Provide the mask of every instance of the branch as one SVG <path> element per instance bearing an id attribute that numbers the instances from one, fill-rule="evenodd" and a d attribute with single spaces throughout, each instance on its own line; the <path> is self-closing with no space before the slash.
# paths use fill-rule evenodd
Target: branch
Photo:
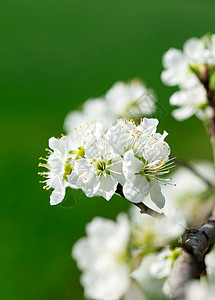
<path id="1" fill-rule="evenodd" d="M 159 218 L 158 219 L 165 217 L 166 216 L 162 213 L 158 213 L 160 212 L 155 211 L 147 206 L 142 202 L 136 203 L 130 202 L 137 206 L 140 209 L 140 213 L 143 214 L 144 214 L 144 213 L 149 215 L 155 218 Z M 121 184 L 118 184 L 116 191 L 116 193 L 123 197 L 123 198 L 128 199 L 124 196 L 123 189 L 123 188 Z"/>
<path id="2" fill-rule="evenodd" d="M 215 164 L 215 112 L 214 93 L 215 91 L 210 87 L 209 72 L 207 66 L 205 66 L 205 70 L 202 74 L 198 75 L 199 74 L 195 73 L 197 77 L 202 84 L 206 91 L 209 108 L 210 106 L 212 110 L 212 116 L 209 123 L 207 130 L 208 134 L 209 135 L 213 151 L 214 161 Z"/>
<path id="3" fill-rule="evenodd" d="M 205 183 L 207 184 L 209 188 L 215 191 L 215 185 L 214 185 L 206 178 L 200 173 L 189 163 L 182 160 L 180 160 L 177 158 L 176 160 L 177 164 L 186 168 L 189 170 L 198 177 Z"/>
<path id="4" fill-rule="evenodd" d="M 213 215 L 199 230 L 193 229 L 187 231 L 185 241 L 183 245 L 184 250 L 175 263 L 169 281 L 171 293 L 171 300 L 184 300 L 185 286 L 190 280 L 199 278 L 203 270 L 204 272 L 204 258 L 208 251 L 215 241 L 215 215 Z"/>

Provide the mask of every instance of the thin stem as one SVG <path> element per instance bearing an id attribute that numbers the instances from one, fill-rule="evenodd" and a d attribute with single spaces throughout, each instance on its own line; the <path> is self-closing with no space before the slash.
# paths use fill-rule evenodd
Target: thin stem
<path id="1" fill-rule="evenodd" d="M 208 103 L 209 107 L 211 107 L 212 113 L 212 115 L 210 119 L 209 124 L 207 127 L 207 131 L 210 138 L 211 144 L 212 145 L 214 162 L 215 164 L 215 112 L 214 93 L 215 91 L 210 87 L 209 72 L 207 66 L 205 66 L 205 72 L 199 75 L 197 73 L 196 75 L 202 84 L 206 91 Z"/>
<path id="2" fill-rule="evenodd" d="M 155 218 L 159 218 L 158 219 L 165 217 L 166 216 L 162 213 L 157 212 L 150 208 L 142 202 L 136 203 L 130 202 L 137 206 L 140 209 L 140 213 L 143 214 L 144 214 L 144 213 L 149 215 Z M 123 192 L 123 188 L 121 184 L 118 184 L 116 192 L 118 194 L 124 198 L 126 199 L 126 197 L 125 197 Z"/>

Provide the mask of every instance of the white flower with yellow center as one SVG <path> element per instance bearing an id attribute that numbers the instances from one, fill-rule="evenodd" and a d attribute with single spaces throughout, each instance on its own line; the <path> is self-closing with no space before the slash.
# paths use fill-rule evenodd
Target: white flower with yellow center
<path id="1" fill-rule="evenodd" d="M 164 207 L 165 200 L 161 192 L 159 183 L 167 184 L 165 183 L 171 179 L 163 179 L 159 177 L 170 172 L 169 171 L 174 165 L 174 160 L 169 159 L 170 151 L 169 145 L 164 140 L 167 134 L 165 131 L 162 135 L 156 132 L 158 121 L 157 119 L 150 119 L 144 118 L 138 126 L 136 126 L 133 120 L 125 120 L 121 119 L 117 121 L 117 123 L 110 127 L 107 133 L 109 140 L 112 141 L 114 148 L 120 155 L 124 155 L 123 162 L 123 171 L 126 181 L 123 187 L 123 193 L 127 199 L 135 203 L 142 202 L 143 198 L 150 193 L 152 201 L 160 208 Z"/>
<path id="2" fill-rule="evenodd" d="M 64 136 L 59 140 L 53 137 L 49 139 L 49 148 L 51 149 L 46 149 L 50 155 L 45 159 L 41 158 L 39 159 L 44 159 L 45 163 L 39 163 L 39 166 L 47 168 L 47 171 L 37 173 L 47 179 L 42 182 L 46 184 L 43 188 L 48 190 L 50 188 L 54 189 L 50 197 L 50 204 L 55 205 L 59 203 L 64 199 L 65 193 L 65 189 L 69 186 L 73 188 L 77 187 L 68 183 L 67 176 L 72 172 L 73 164 L 74 166 L 74 161 L 69 153 L 70 145 L 72 140 L 68 137 Z"/>
<path id="3" fill-rule="evenodd" d="M 83 272 L 81 278 L 81 282 L 84 287 L 85 295 L 88 298 L 97 300 L 117 300 L 127 293 L 130 287 L 131 281 L 129 276 L 130 270 L 128 263 L 127 250 L 130 234 L 129 222 L 127 216 L 121 213 L 117 218 L 116 222 L 98 217 L 94 218 L 86 227 L 87 237 L 80 239 L 73 248 L 72 255 L 77 260 L 78 266 Z"/>
<path id="4" fill-rule="evenodd" d="M 78 187 L 76 183 L 77 177 L 74 169 L 76 166 L 76 161 L 81 158 L 85 157 L 85 150 L 84 146 L 87 141 L 91 135 L 96 136 L 97 134 L 101 135 L 101 127 L 98 123 L 92 124 L 94 125 L 80 127 L 79 129 L 75 128 L 74 132 L 69 136 L 64 136 L 59 139 L 52 137 L 49 141 L 49 148 L 51 149 L 46 149 L 49 155 L 45 158 L 39 158 L 44 160 L 46 163 L 39 163 L 39 166 L 44 167 L 48 170 L 37 173 L 47 179 L 39 182 L 45 183 L 44 189 L 54 188 L 54 190 L 50 197 L 50 204 L 53 205 L 59 204 L 64 199 L 66 187 L 69 187 L 77 189 Z M 73 178 L 73 183 L 69 182 L 68 178 Z"/>
<path id="5" fill-rule="evenodd" d="M 112 87 L 106 94 L 106 99 L 109 105 L 109 109 L 116 118 L 122 117 L 126 118 L 133 118 L 137 119 L 144 116 L 153 114 L 155 110 L 155 105 L 156 99 L 152 91 L 148 90 L 140 80 L 135 79 L 127 83 L 123 82 L 116 82 Z"/>
<path id="6" fill-rule="evenodd" d="M 122 171 L 122 158 L 119 154 L 115 153 L 113 148 L 110 142 L 106 139 L 104 135 L 100 136 L 100 137 L 93 135 L 88 141 L 85 145 L 85 159 L 78 159 L 75 163 L 75 170 L 74 174 L 77 174 L 73 177 L 68 177 L 69 182 L 76 185 L 83 190 L 88 197 L 99 196 L 103 196 L 107 201 L 112 197 L 116 190 L 118 183 L 124 184 L 124 177 Z"/>

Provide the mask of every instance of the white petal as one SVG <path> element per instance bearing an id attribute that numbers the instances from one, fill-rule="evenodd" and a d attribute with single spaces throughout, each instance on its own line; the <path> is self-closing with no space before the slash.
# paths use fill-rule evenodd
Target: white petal
<path id="1" fill-rule="evenodd" d="M 161 194 L 161 189 L 159 183 L 158 184 L 155 180 L 152 180 L 151 184 L 150 182 L 150 195 L 152 200 L 159 208 L 163 208 L 165 203 L 165 199 L 162 193 Z"/>
<path id="2" fill-rule="evenodd" d="M 183 107 L 176 109 L 173 111 L 172 112 L 173 117 L 177 120 L 180 121 L 181 121 L 185 120 L 189 118 L 194 114 L 195 114 L 196 111 L 197 110 L 192 107 L 186 106 L 184 107 Z"/>
<path id="3" fill-rule="evenodd" d="M 136 127 L 132 122 L 124 120 L 125 119 L 118 119 L 117 122 L 109 127 L 107 133 L 107 137 L 109 141 L 112 145 L 116 152 L 123 156 L 124 152 L 131 148 L 132 142 L 133 144 L 133 139 L 132 134 L 136 134 Z"/>
<path id="4" fill-rule="evenodd" d="M 190 96 L 188 92 L 186 91 L 188 90 L 182 90 L 178 91 L 172 94 L 169 100 L 170 104 L 172 105 L 176 105 L 180 106 L 184 105 L 190 100 Z"/>
<path id="5" fill-rule="evenodd" d="M 147 147 L 145 150 L 143 155 L 147 162 L 150 163 L 160 160 L 165 161 L 167 160 L 169 155 L 170 155 L 170 148 L 168 144 L 164 141 L 163 140 L 154 144 L 151 144 L 151 147 Z"/>
<path id="6" fill-rule="evenodd" d="M 100 185 L 98 190 L 95 195 L 98 196 L 103 196 L 106 200 L 110 200 L 111 198 L 114 194 L 116 190 L 118 182 L 113 178 L 112 178 L 109 176 L 105 177 L 102 177 L 99 179 Z"/>
<path id="7" fill-rule="evenodd" d="M 49 147 L 54 150 L 55 148 L 61 150 L 61 148 L 60 141 L 54 137 L 51 137 L 49 140 Z"/>
<path id="8" fill-rule="evenodd" d="M 176 66 L 180 66 L 184 61 L 184 57 L 182 51 L 178 50 L 174 48 L 170 48 L 164 55 L 162 60 L 164 68 L 175 68 Z"/>
<path id="9" fill-rule="evenodd" d="M 62 187 L 58 189 L 54 189 L 52 193 L 51 192 L 50 201 L 50 205 L 56 205 L 63 201 L 65 194 L 65 188 Z"/>
<path id="10" fill-rule="evenodd" d="M 64 124 L 63 126 L 65 131 L 69 133 L 73 132 L 75 128 L 77 128 L 86 123 L 87 123 L 87 121 L 86 116 L 82 113 L 84 112 L 78 111 L 72 111 L 68 113 L 65 119 Z"/>
<path id="11" fill-rule="evenodd" d="M 142 170 L 143 166 L 143 164 L 139 159 L 134 156 L 133 150 L 130 150 L 126 152 L 124 156 L 123 167 L 123 172 L 126 179 L 127 180 L 133 180 L 134 177 L 136 173 L 138 173 Z"/>
<path id="12" fill-rule="evenodd" d="M 149 119 L 147 118 L 143 118 L 143 119 L 140 124 L 141 125 L 137 126 L 137 129 L 144 132 L 144 131 L 148 130 L 147 131 L 151 133 L 155 133 L 157 128 L 157 126 L 159 122 L 157 119 L 153 118 Z"/>
<path id="13" fill-rule="evenodd" d="M 198 62 L 201 62 L 201 57 L 203 53 L 204 47 L 202 40 L 201 40 L 197 38 L 192 38 L 188 40 L 187 40 L 184 45 L 184 52 L 185 54 L 188 58 L 191 64 Z"/>
<path id="14" fill-rule="evenodd" d="M 127 181 L 124 185 L 123 188 L 123 192 L 126 198 L 132 202 L 137 203 L 142 202 L 143 198 L 149 193 L 149 183 L 144 176 L 140 175 L 134 175 L 133 178 L 132 183 L 131 181 Z"/>
<path id="15" fill-rule="evenodd" d="M 80 175 L 77 181 L 77 186 L 82 188 L 87 197 L 94 197 L 99 188 L 99 183 L 98 178 L 96 174 L 92 172 L 84 172 L 84 173 Z"/>

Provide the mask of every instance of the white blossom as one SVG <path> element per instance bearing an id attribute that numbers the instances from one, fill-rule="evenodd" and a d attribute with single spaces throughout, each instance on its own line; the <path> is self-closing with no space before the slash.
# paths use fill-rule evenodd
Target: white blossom
<path id="1" fill-rule="evenodd" d="M 53 137 L 49 139 L 49 149 L 46 150 L 50 153 L 47 159 L 41 157 L 46 163 L 39 163 L 39 166 L 45 167 L 48 171 L 39 172 L 40 175 L 47 178 L 42 182 L 46 184 L 43 188 L 48 190 L 50 188 L 54 189 L 50 197 L 50 204 L 53 205 L 60 203 L 63 199 L 65 195 L 65 189 L 69 186 L 73 188 L 77 186 L 69 184 L 67 179 L 67 175 L 71 173 L 74 164 L 70 157 L 69 151 L 72 141 L 69 137 L 64 136 L 59 140 Z"/>
<path id="2" fill-rule="evenodd" d="M 137 127 L 133 120 L 120 119 L 110 126 L 105 134 L 100 123 L 94 123 L 90 125 L 86 125 L 75 128 L 69 136 L 64 136 L 60 140 L 54 139 L 55 144 L 50 146 L 54 151 L 50 150 L 50 156 L 48 157 L 47 164 L 40 165 L 48 168 L 48 172 L 41 175 L 47 175 L 48 179 L 46 186 L 56 189 L 51 197 L 51 204 L 57 204 L 61 202 L 65 195 L 65 188 L 68 187 L 82 189 L 88 197 L 98 196 L 102 196 L 109 201 L 116 191 L 119 184 L 123 187 L 123 191 L 125 198 L 135 203 L 143 201 L 143 198 L 149 194 L 153 202 L 161 209 L 164 205 L 164 198 L 161 192 L 160 183 L 167 185 L 170 178 L 162 178 L 161 176 L 168 173 L 174 165 L 173 159 L 169 159 L 170 150 L 169 146 L 164 140 L 167 134 L 165 131 L 162 135 L 156 132 L 158 120 L 144 118 Z M 57 170 L 52 161 L 58 155 L 58 165 Z M 53 200 L 54 194 L 57 199 Z"/>
<path id="3" fill-rule="evenodd" d="M 208 279 L 210 284 L 214 286 L 215 289 L 215 250 L 213 247 L 213 250 L 212 250 L 206 255 L 205 260 L 207 275 Z"/>
<path id="4" fill-rule="evenodd" d="M 184 46 L 184 51 L 189 60 L 191 65 L 193 66 L 201 64 L 215 65 L 215 34 L 211 35 L 209 34 L 204 36 L 201 39 L 197 38 L 192 38 L 187 41 Z"/>
<path id="5" fill-rule="evenodd" d="M 70 183 L 75 184 L 83 190 L 88 197 L 99 196 L 103 196 L 107 201 L 112 197 L 116 190 L 118 183 L 124 184 L 124 177 L 122 171 L 122 159 L 120 155 L 114 152 L 114 150 L 112 146 L 109 142 L 104 135 L 99 137 L 92 135 L 91 137 L 85 145 L 85 157 L 76 161 L 75 164 L 76 168 L 74 173 L 76 174 L 74 181 L 74 175 L 72 178 L 68 178 Z"/>
<path id="6" fill-rule="evenodd" d="M 158 299 L 162 300 L 166 299 L 165 295 L 162 293 L 162 289 L 164 281 L 163 279 L 156 278 L 151 274 L 150 269 L 151 266 L 154 261 L 156 255 L 154 252 L 143 257 L 142 261 L 138 268 L 137 268 L 131 273 L 131 277 L 136 281 L 137 281 L 140 286 L 144 291 L 146 295 L 146 299 Z"/>
<path id="7" fill-rule="evenodd" d="M 88 126 L 86 125 L 77 129 L 76 127 L 71 136 L 64 136 L 59 139 L 53 137 L 49 139 L 49 148 L 51 149 L 47 149 L 49 156 L 46 158 L 39 158 L 45 161 L 45 163 L 39 163 L 39 166 L 47 169 L 47 171 L 37 173 L 47 179 L 39 182 L 45 183 L 44 189 L 48 189 L 52 188 L 54 189 L 50 197 L 50 204 L 53 205 L 59 204 L 64 199 L 65 195 L 65 191 L 67 187 L 77 189 L 78 187 L 76 183 L 77 177 L 75 170 L 77 160 L 84 157 L 85 155 L 84 141 L 87 141 L 91 135 L 96 136 L 101 134 L 101 126 L 97 123 Z"/>
<path id="8" fill-rule="evenodd" d="M 187 285 L 185 293 L 185 300 L 206 300 L 214 300 L 215 298 L 215 291 L 211 289 L 210 289 L 209 285 L 201 283 L 197 280 L 194 280 L 187 284 Z"/>
<path id="9" fill-rule="evenodd" d="M 79 267 L 83 272 L 81 278 L 81 282 L 84 287 L 85 295 L 87 297 L 96 300 L 117 300 L 124 295 L 129 289 L 131 283 L 129 275 L 130 271 L 127 260 L 127 250 L 130 234 L 129 222 L 125 214 L 120 214 L 117 218 L 116 222 L 98 217 L 94 218 L 93 221 L 86 226 L 87 237 L 80 239 L 73 248 L 72 255 L 77 261 Z"/>
<path id="10" fill-rule="evenodd" d="M 143 292 L 143 288 L 142 290 L 139 285 L 133 281 L 133 283 L 132 281 L 128 290 L 123 298 L 123 300 L 145 300 L 147 299 L 144 294 Z"/>
<path id="11" fill-rule="evenodd" d="M 172 179 L 176 184 L 175 188 L 170 190 L 167 186 L 162 186 L 162 191 L 167 201 L 163 210 L 164 213 L 169 217 L 171 216 L 178 220 L 182 224 L 189 224 L 201 208 L 201 202 L 204 206 L 204 201 L 203 195 L 208 192 L 208 187 L 206 183 L 197 175 L 186 167 L 178 167 L 177 170 L 172 173 Z M 205 178 L 212 184 L 215 182 L 215 173 L 214 168 L 212 162 L 206 161 L 199 161 L 197 162 L 191 162 L 191 166 L 200 174 Z"/>
<path id="12" fill-rule="evenodd" d="M 183 51 L 172 48 L 165 53 L 163 57 L 163 63 L 165 70 L 161 73 L 161 78 L 164 84 L 172 86 L 177 85 L 179 86 L 180 90 L 172 95 L 170 99 L 170 104 L 179 106 L 179 108 L 173 111 L 173 116 L 178 120 L 184 120 L 195 114 L 200 120 L 206 121 L 211 118 L 213 113 L 211 108 L 209 106 L 205 88 L 202 83 L 206 75 L 209 77 L 209 85 L 214 85 L 214 81 L 215 75 L 214 71 L 215 63 L 215 35 L 206 35 L 200 39 L 196 38 L 192 38 L 186 41 L 183 48 Z"/>
<path id="13" fill-rule="evenodd" d="M 213 112 L 212 111 L 211 107 L 208 106 L 208 102 L 206 92 L 203 86 L 199 84 L 187 90 L 181 90 L 174 93 L 170 98 L 170 104 L 175 106 L 176 105 L 180 107 L 180 108 L 174 110 L 172 113 L 175 119 L 182 121 L 192 116 L 192 115 L 196 115 L 199 119 L 203 120 L 207 120 L 211 117 Z"/>
<path id="14" fill-rule="evenodd" d="M 146 88 L 140 80 L 136 79 L 131 81 L 127 83 L 123 82 L 116 82 L 106 94 L 106 99 L 109 105 L 109 108 L 112 114 L 117 118 L 121 117 L 128 118 L 133 118 L 137 119 L 141 117 L 151 115 L 155 110 L 155 103 L 156 99 L 152 91 Z"/>
<path id="15" fill-rule="evenodd" d="M 165 200 L 161 192 L 159 183 L 165 184 L 171 179 L 163 179 L 159 177 L 168 173 L 170 169 L 174 164 L 174 160 L 169 159 L 170 151 L 170 147 L 164 140 L 167 135 L 166 131 L 162 135 L 156 132 L 158 121 L 157 119 L 151 119 L 143 118 L 140 125 L 136 126 L 133 120 L 127 120 L 121 119 L 111 126 L 106 134 L 111 141 L 115 149 L 120 155 L 124 155 L 123 166 L 123 171 L 126 181 L 123 187 L 123 192 L 126 198 L 131 201 L 136 203 L 138 202 L 142 202 L 143 198 L 150 193 L 151 199 L 157 206 L 161 208 L 164 206 Z"/>
<path id="16" fill-rule="evenodd" d="M 161 78 L 164 84 L 171 86 L 173 86 L 177 85 L 181 88 L 189 88 L 194 86 L 199 83 L 199 82 L 196 76 L 192 71 L 189 66 L 189 61 L 187 57 L 185 56 L 183 52 L 174 48 L 171 48 L 164 54 L 163 59 L 163 65 L 165 69 L 161 74 Z"/>
<path id="17" fill-rule="evenodd" d="M 107 128 L 115 119 L 112 115 L 106 100 L 102 98 L 97 98 L 93 99 L 89 99 L 84 102 L 82 109 L 81 111 L 76 110 L 69 112 L 65 119 L 64 124 L 64 128 L 67 133 L 71 133 L 74 129 L 84 125 L 85 123 L 91 124 L 95 122 L 99 122 L 103 127 L 104 130 L 108 129 Z"/>
<path id="18" fill-rule="evenodd" d="M 181 248 L 171 249 L 169 249 L 171 248 L 166 246 L 156 255 L 155 260 L 152 264 L 150 268 L 150 271 L 151 273 L 154 277 L 167 279 L 171 274 L 172 269 L 175 262 L 175 261 L 181 253 L 182 249 Z"/>
<path id="19" fill-rule="evenodd" d="M 196 38 L 192 38 L 186 41 L 183 48 L 183 51 L 173 48 L 169 49 L 163 56 L 163 63 L 165 70 L 161 73 L 161 78 L 164 83 L 171 86 L 177 85 L 181 88 L 187 89 L 194 86 L 199 83 L 199 81 L 195 73 L 195 72 L 200 73 L 205 70 L 205 64 L 210 67 L 215 65 L 215 35 L 206 35 L 200 39 Z"/>
<path id="20" fill-rule="evenodd" d="M 134 248 L 138 248 L 138 252 L 148 250 L 156 251 L 154 250 L 165 246 L 170 242 L 174 240 L 179 238 L 183 233 L 185 229 L 181 224 L 176 222 L 174 218 L 168 218 L 156 219 L 148 215 L 144 214 L 140 214 L 138 210 L 133 206 L 130 211 L 131 217 L 131 231 L 132 237 L 131 242 Z"/>

